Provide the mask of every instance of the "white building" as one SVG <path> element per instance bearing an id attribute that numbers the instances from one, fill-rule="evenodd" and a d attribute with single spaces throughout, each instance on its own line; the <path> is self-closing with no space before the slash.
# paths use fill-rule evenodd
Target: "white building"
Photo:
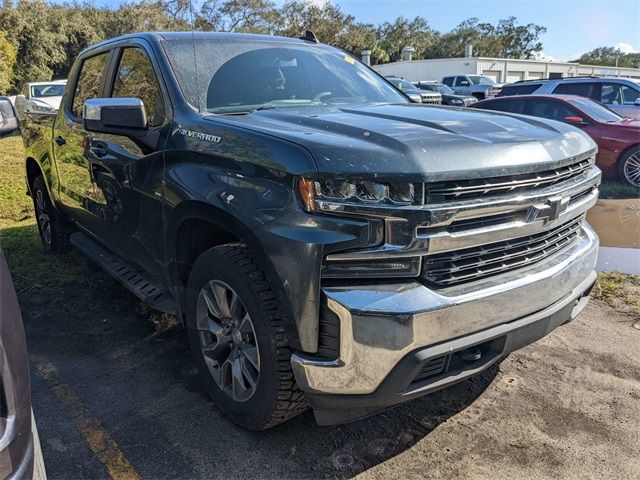
<path id="1" fill-rule="evenodd" d="M 488 76 L 498 83 L 509 83 L 521 80 L 583 76 L 625 77 L 640 79 L 640 68 L 625 68 L 585 65 L 574 63 L 551 61 L 524 60 L 481 57 L 453 58 L 421 60 L 408 60 L 371 66 L 378 72 L 384 76 L 398 76 L 413 82 L 415 81 L 440 80 L 445 76 L 460 74 L 480 74 Z M 404 58 L 412 58 L 410 54 Z"/>

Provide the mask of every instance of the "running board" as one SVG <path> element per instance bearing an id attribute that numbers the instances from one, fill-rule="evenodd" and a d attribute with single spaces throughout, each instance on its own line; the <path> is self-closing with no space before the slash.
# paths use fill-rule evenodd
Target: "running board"
<path id="1" fill-rule="evenodd" d="M 70 235 L 71 244 L 99 265 L 108 273 L 117 279 L 129 290 L 148 306 L 156 310 L 167 313 L 176 314 L 178 310 L 176 300 L 170 293 L 154 284 L 136 268 L 94 240 L 86 234 L 81 232 L 76 232 Z"/>

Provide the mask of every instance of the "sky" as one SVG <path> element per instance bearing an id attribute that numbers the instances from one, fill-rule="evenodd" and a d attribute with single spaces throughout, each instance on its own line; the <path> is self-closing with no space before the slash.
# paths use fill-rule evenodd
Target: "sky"
<path id="1" fill-rule="evenodd" d="M 481 22 L 495 23 L 501 18 L 516 16 L 520 24 L 534 23 L 547 27 L 547 31 L 541 38 L 543 45 L 543 56 L 565 61 L 577 58 L 581 54 L 600 46 L 616 46 L 626 52 L 640 52 L 640 0 L 332 0 L 345 12 L 354 16 L 357 21 L 376 24 L 394 20 L 400 15 L 410 18 L 419 15 L 427 19 L 433 30 L 449 31 L 469 17 L 478 17 Z M 122 0 L 96 0 L 92 2 L 102 6 L 122 3 Z M 325 0 L 307 0 L 321 5 Z M 286 0 L 273 0 L 279 6 Z M 67 0 L 52 0 L 58 4 Z M 196 5 L 203 0 L 193 0 Z"/>

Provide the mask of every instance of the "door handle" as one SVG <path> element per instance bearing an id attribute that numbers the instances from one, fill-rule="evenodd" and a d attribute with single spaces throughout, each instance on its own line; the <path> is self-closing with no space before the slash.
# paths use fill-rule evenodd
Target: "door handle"
<path id="1" fill-rule="evenodd" d="M 61 136 L 57 136 L 54 140 L 57 145 L 60 146 L 64 145 L 66 142 L 66 140 Z"/>

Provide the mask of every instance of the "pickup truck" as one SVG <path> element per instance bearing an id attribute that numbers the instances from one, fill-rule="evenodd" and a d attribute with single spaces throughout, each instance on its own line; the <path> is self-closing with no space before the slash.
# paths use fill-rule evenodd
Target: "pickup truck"
<path id="1" fill-rule="evenodd" d="M 459 75 L 455 76 L 447 76 L 442 78 L 441 83 L 453 89 L 456 94 L 473 96 L 480 100 L 496 96 L 499 94 L 503 84 L 498 84 L 490 78 L 483 75 Z"/>
<path id="2" fill-rule="evenodd" d="M 131 34 L 83 50 L 74 64 L 59 112 L 48 122 L 28 122 L 21 127 L 26 149 L 26 179 L 44 248 L 56 254 L 71 244 L 89 256 L 153 308 L 180 315 L 205 386 L 222 412 L 244 428 L 265 430 L 311 407 L 319 424 L 334 424 L 354 420 L 442 388 L 481 372 L 514 350 L 534 342 L 575 317 L 585 305 L 594 280 L 598 238 L 585 220 L 586 211 L 596 202 L 601 175 L 594 163 L 596 145 L 586 134 L 572 126 L 542 118 L 414 104 L 379 75 L 347 53 L 318 42 L 311 33 L 300 39 L 242 34 L 192 32 Z"/>

